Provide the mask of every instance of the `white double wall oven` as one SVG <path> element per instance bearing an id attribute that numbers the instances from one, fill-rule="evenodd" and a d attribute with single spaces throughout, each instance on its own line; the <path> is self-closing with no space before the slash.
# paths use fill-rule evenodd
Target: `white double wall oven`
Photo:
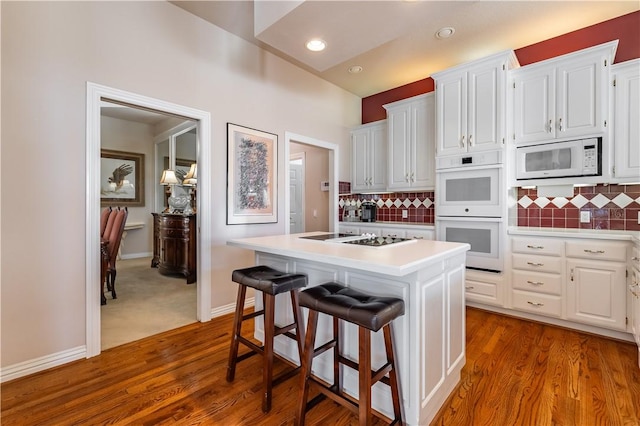
<path id="1" fill-rule="evenodd" d="M 499 189 L 504 187 L 504 176 L 503 153 L 499 150 L 458 156 L 440 157 L 436 159 L 436 174 L 437 186 L 435 210 L 436 216 L 436 238 L 443 241 L 469 243 L 472 248 L 467 253 L 467 268 L 499 273 L 504 269 L 504 249 L 502 239 L 505 223 L 505 193 Z"/>

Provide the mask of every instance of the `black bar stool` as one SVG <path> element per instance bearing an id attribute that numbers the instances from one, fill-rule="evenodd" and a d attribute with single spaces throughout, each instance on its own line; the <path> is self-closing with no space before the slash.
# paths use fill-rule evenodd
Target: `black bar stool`
<path id="1" fill-rule="evenodd" d="M 299 298 L 300 306 L 309 308 L 309 315 L 302 364 L 300 392 L 296 420 L 296 424 L 304 425 L 306 412 L 327 396 L 358 414 L 360 425 L 370 425 L 372 421 L 371 396 L 371 387 L 380 380 L 390 386 L 395 417 L 391 424 L 402 424 L 401 400 L 393 344 L 392 320 L 404 314 L 404 302 L 400 298 L 372 296 L 334 282 L 330 282 L 313 287 L 301 292 Z M 359 358 L 357 363 L 341 355 L 339 325 L 339 319 L 358 325 L 359 335 Z M 311 370 L 313 358 L 333 347 L 333 358 L 334 382 L 330 385 L 312 375 Z M 376 371 L 372 371 L 371 358 L 371 331 L 377 331 L 383 327 L 387 363 Z M 359 401 L 355 401 L 344 393 L 342 387 L 342 377 L 340 373 L 340 362 L 359 371 Z M 318 348 L 314 348 L 319 312 L 333 317 L 333 339 Z M 309 385 L 311 380 L 318 385 L 321 393 L 308 403 Z"/>
<path id="2" fill-rule="evenodd" d="M 239 284 L 234 321 L 232 341 L 228 362 L 227 379 L 230 382 L 234 380 L 236 364 L 258 353 L 263 356 L 263 392 L 262 409 L 265 413 L 270 411 L 272 398 L 272 388 L 297 373 L 299 367 L 286 372 L 274 379 L 273 374 L 273 359 L 274 355 L 280 358 L 273 350 L 275 336 L 284 335 L 297 341 L 298 350 L 301 360 L 304 335 L 301 310 L 298 301 L 298 289 L 307 286 L 307 276 L 302 274 L 293 274 L 281 272 L 270 267 L 262 265 L 233 271 L 232 280 Z M 293 323 L 283 327 L 276 327 L 275 322 L 275 299 L 277 294 L 290 292 L 294 319 Z M 240 335 L 243 321 L 254 318 L 260 315 L 264 315 L 264 342 L 261 347 Z M 247 286 L 263 292 L 263 309 L 244 316 L 244 306 Z M 239 343 L 246 345 L 252 350 L 238 357 Z M 295 334 L 291 333 L 293 329 L 297 330 Z"/>

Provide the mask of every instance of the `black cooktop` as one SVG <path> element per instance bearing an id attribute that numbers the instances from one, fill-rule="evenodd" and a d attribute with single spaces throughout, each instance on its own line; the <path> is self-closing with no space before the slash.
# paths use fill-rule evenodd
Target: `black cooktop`
<path id="1" fill-rule="evenodd" d="M 386 246 L 391 244 L 398 243 L 412 240 L 407 238 L 391 237 L 372 237 L 370 238 L 364 237 L 361 239 L 355 240 L 343 241 L 343 243 L 348 244 L 352 244 L 364 246 L 377 247 Z"/>
<path id="2" fill-rule="evenodd" d="M 373 247 L 380 247 L 407 241 L 412 241 L 412 239 L 406 238 L 377 236 L 370 234 L 360 235 L 356 235 L 340 233 L 329 233 L 325 234 L 321 234 L 317 235 L 300 237 L 300 238 L 314 240 L 349 244 Z"/>

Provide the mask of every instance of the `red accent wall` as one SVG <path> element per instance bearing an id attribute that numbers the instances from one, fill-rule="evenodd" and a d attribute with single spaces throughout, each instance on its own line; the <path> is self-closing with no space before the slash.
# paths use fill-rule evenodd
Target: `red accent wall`
<path id="1" fill-rule="evenodd" d="M 530 64 L 614 40 L 619 40 L 614 63 L 623 62 L 631 59 L 640 58 L 640 11 L 631 13 L 528 46 L 516 49 L 515 53 L 521 66 Z M 367 97 L 362 99 L 362 124 L 368 123 L 386 118 L 386 112 L 381 105 L 429 92 L 434 91 L 434 80 L 429 77 L 418 81 Z"/>

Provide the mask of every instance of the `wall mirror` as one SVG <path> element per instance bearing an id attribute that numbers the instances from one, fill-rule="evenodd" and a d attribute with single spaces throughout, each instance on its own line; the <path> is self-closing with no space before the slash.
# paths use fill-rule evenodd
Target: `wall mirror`
<path id="1" fill-rule="evenodd" d="M 169 211 L 169 196 L 180 198 L 189 197 L 191 210 L 195 212 L 196 208 L 197 186 L 197 174 L 196 170 L 198 154 L 197 133 L 197 125 L 192 121 L 187 121 L 162 134 L 156 141 L 155 158 L 155 190 L 156 194 L 155 212 L 159 213 Z M 163 184 L 163 173 L 168 170 L 174 171 L 175 180 L 170 180 Z"/>

